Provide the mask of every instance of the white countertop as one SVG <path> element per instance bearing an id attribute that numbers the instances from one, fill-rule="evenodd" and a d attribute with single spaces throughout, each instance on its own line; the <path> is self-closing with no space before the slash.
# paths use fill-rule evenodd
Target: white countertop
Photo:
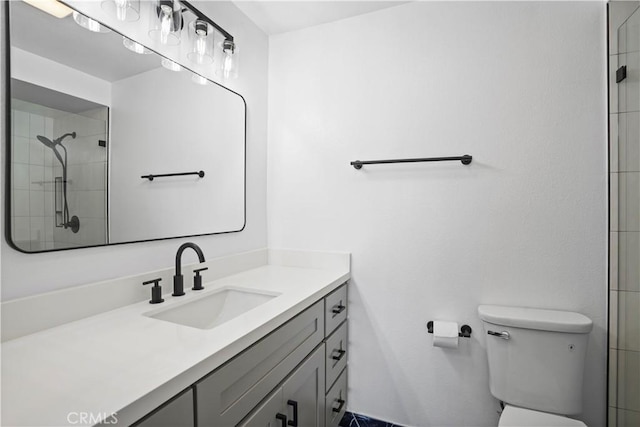
<path id="1" fill-rule="evenodd" d="M 204 291 L 194 292 L 189 289 L 184 297 L 172 297 L 167 293 L 163 304 L 150 305 L 147 300 L 2 343 L 2 426 L 48 426 L 87 425 L 79 422 L 81 414 L 89 414 L 94 420 L 107 419 L 112 413 L 120 425 L 129 425 L 290 319 L 349 279 L 349 272 L 342 269 L 318 269 L 267 265 L 206 283 Z M 144 313 L 208 294 L 227 286 L 281 293 L 275 298 L 227 322 L 208 330 L 198 329 L 148 317 Z M 189 288 L 190 279 L 185 277 L 185 289 Z M 165 291 L 172 286 L 165 284 Z"/>

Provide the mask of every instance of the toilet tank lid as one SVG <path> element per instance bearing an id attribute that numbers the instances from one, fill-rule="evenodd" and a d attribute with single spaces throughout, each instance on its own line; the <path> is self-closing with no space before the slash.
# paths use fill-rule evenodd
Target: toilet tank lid
<path id="1" fill-rule="evenodd" d="M 532 308 L 489 305 L 480 305 L 478 308 L 478 313 L 481 320 L 498 325 L 530 329 L 549 331 L 571 333 L 589 333 L 592 329 L 593 322 L 587 317 L 579 313 L 566 311 Z"/>

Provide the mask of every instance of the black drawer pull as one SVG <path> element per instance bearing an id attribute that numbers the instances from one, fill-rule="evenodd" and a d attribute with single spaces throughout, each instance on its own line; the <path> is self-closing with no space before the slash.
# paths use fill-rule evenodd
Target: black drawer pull
<path id="1" fill-rule="evenodd" d="M 294 427 L 298 427 L 298 402 L 293 400 L 288 400 L 286 404 L 292 406 L 293 410 L 293 420 L 288 421 L 288 425 Z"/>
<path id="2" fill-rule="evenodd" d="M 332 408 L 332 411 L 336 413 L 337 413 L 341 412 L 343 408 L 346 401 L 342 399 L 335 399 L 335 401 L 340 405 L 336 408 Z"/>
<path id="3" fill-rule="evenodd" d="M 277 413 L 275 417 L 279 420 L 281 421 L 281 427 L 287 427 L 287 416 L 281 413 Z"/>
<path id="4" fill-rule="evenodd" d="M 334 349 L 333 352 L 337 352 L 339 354 L 337 355 L 332 355 L 331 357 L 333 360 L 340 361 L 346 353 L 346 350 L 338 349 Z"/>
<path id="5" fill-rule="evenodd" d="M 341 304 L 337 305 L 334 305 L 332 308 L 332 313 L 335 314 L 339 314 L 343 312 L 346 308 L 346 306 Z"/>

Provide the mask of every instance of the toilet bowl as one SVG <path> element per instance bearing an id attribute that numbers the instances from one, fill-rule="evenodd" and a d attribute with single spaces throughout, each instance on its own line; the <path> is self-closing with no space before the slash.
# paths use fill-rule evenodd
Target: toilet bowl
<path id="1" fill-rule="evenodd" d="M 486 335 L 486 345 L 489 368 L 490 390 L 493 396 L 505 404 L 499 423 L 499 427 L 532 426 L 540 427 L 569 426 L 586 426 L 580 421 L 567 417 L 580 414 L 582 410 L 582 387 L 588 337 L 592 327 L 592 321 L 584 315 L 573 312 L 520 307 L 482 305 L 477 308 L 479 316 L 483 322 Z"/>
<path id="2" fill-rule="evenodd" d="M 587 426 L 581 421 L 563 416 L 559 415 L 506 405 L 500 417 L 498 427 L 583 427 Z"/>

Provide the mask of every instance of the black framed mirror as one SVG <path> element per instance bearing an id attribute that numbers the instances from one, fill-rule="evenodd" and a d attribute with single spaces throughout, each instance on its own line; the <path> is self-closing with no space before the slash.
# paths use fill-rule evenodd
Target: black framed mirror
<path id="1" fill-rule="evenodd" d="M 5 2 L 9 23 L 4 27 L 11 47 L 7 51 L 8 72 L 6 156 L 6 239 L 13 248 L 29 253 L 241 231 L 246 224 L 246 103 L 242 96 L 214 81 L 216 70 L 205 63 L 191 63 L 185 59 L 193 48 L 186 44 L 168 47 L 145 37 L 152 25 L 148 22 L 159 2 L 139 2 L 139 20 L 120 22 L 108 13 L 108 2 L 65 2 L 76 12 L 59 19 L 21 1 Z M 187 41 L 189 28 L 194 28 L 197 16 L 184 8 L 177 34 Z M 76 15 L 93 21 L 99 30 L 90 31 L 78 25 Z M 124 48 L 128 40 L 145 53 L 138 54 Z M 220 47 L 225 40 L 222 36 L 217 42 Z"/>

